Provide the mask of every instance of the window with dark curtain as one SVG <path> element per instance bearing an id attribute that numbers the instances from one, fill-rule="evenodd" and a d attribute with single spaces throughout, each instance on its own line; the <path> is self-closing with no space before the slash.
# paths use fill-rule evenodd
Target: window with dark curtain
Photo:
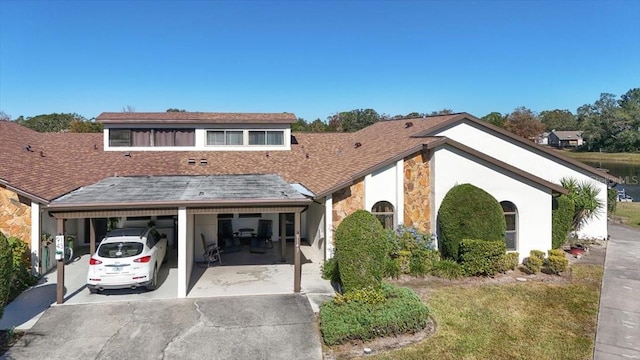
<path id="1" fill-rule="evenodd" d="M 131 131 L 132 135 L 132 139 L 131 146 L 146 147 L 151 146 L 151 130 L 149 129 L 134 129 L 132 130 Z"/>
<path id="2" fill-rule="evenodd" d="M 175 146 L 175 134 L 174 130 L 170 129 L 156 129 L 154 136 L 154 146 Z"/>
<path id="3" fill-rule="evenodd" d="M 175 146 L 195 146 L 195 131 L 192 129 L 179 129 L 175 130 Z"/>
<path id="4" fill-rule="evenodd" d="M 127 129 L 109 129 L 109 146 L 115 147 L 122 146 L 131 146 L 131 130 Z"/>

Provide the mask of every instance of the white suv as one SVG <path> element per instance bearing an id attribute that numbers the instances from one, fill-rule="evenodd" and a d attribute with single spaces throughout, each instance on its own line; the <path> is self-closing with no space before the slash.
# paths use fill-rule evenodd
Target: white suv
<path id="1" fill-rule="evenodd" d="M 165 260 L 167 247 L 167 238 L 160 235 L 156 229 L 152 228 L 126 228 L 113 230 L 107 234 L 100 244 L 95 254 L 90 259 L 86 285 L 93 294 L 105 289 L 135 288 L 142 285 L 148 290 L 154 290 L 158 283 L 158 269 Z"/>

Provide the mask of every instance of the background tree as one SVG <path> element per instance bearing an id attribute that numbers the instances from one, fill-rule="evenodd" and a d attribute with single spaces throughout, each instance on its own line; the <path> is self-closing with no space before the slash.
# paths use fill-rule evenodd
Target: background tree
<path id="1" fill-rule="evenodd" d="M 126 105 L 126 106 L 122 108 L 122 112 L 131 113 L 136 112 L 136 110 L 134 106 L 130 105 Z"/>
<path id="2" fill-rule="evenodd" d="M 505 124 L 505 129 L 517 135 L 531 140 L 544 131 L 545 127 L 540 121 L 535 113 L 531 110 L 525 107 L 517 107 L 512 113 L 508 115 Z"/>
<path id="3" fill-rule="evenodd" d="M 69 132 L 76 133 L 99 133 L 103 131 L 103 124 L 94 122 L 96 121 L 86 120 L 87 121 L 73 120 L 69 125 Z"/>
<path id="4" fill-rule="evenodd" d="M 302 118 L 297 118 L 297 120 L 295 123 L 291 124 L 291 131 L 294 132 L 304 132 L 308 131 L 308 123 Z"/>
<path id="5" fill-rule="evenodd" d="M 83 117 L 75 113 L 54 113 L 50 114 L 44 114 L 33 117 L 27 117 L 26 119 L 22 116 L 15 120 L 19 124 L 39 132 L 58 132 L 69 131 L 71 122 L 84 122 L 88 120 Z"/>
<path id="6" fill-rule="evenodd" d="M 11 120 L 11 116 L 2 111 L 0 111 L 0 121 L 9 121 Z"/>
<path id="7" fill-rule="evenodd" d="M 443 109 L 436 111 L 432 111 L 429 115 L 429 116 L 446 115 L 453 114 L 454 112 L 452 109 L 448 108 L 443 108 Z"/>
<path id="8" fill-rule="evenodd" d="M 502 113 L 496 112 L 491 112 L 480 119 L 486 121 L 496 126 L 503 128 L 505 127 L 506 117 L 501 114 Z"/>
<path id="9" fill-rule="evenodd" d="M 167 112 L 186 112 L 186 110 L 182 109 L 172 108 L 170 108 L 165 111 Z"/>
<path id="10" fill-rule="evenodd" d="M 328 131 L 328 127 L 327 124 L 318 118 L 311 123 L 307 126 L 308 131 L 313 132 L 324 132 Z"/>
<path id="11" fill-rule="evenodd" d="M 565 130 L 578 130 L 578 124 L 576 118 L 571 111 L 567 110 L 563 110 L 555 109 L 556 110 L 544 111 L 540 112 L 540 121 L 544 124 L 547 131 L 556 130 L 560 131 Z"/>
<path id="12" fill-rule="evenodd" d="M 328 126 L 332 131 L 341 132 L 354 132 L 373 124 L 381 120 L 381 116 L 373 109 L 356 109 L 346 112 L 342 112 L 332 115 L 327 118 L 328 122 Z"/>

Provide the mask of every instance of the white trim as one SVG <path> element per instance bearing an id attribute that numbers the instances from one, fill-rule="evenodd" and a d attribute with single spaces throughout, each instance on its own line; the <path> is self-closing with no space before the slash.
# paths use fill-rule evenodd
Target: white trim
<path id="1" fill-rule="evenodd" d="M 325 203 L 325 240 L 326 238 L 325 245 L 325 259 L 329 259 L 333 257 L 334 253 L 332 223 L 333 213 L 332 198 L 332 194 L 326 196 Z"/>
<path id="2" fill-rule="evenodd" d="M 396 218 L 394 222 L 396 226 L 404 223 L 404 161 L 405 160 L 401 159 L 396 162 L 396 207 L 395 211 L 396 215 Z"/>
<path id="3" fill-rule="evenodd" d="M 187 294 L 188 277 L 187 279 L 188 272 L 187 269 L 187 212 L 185 207 L 180 207 L 178 210 L 178 279 L 177 289 L 178 287 L 177 296 L 179 298 L 185 298 Z"/>
<path id="4" fill-rule="evenodd" d="M 31 228 L 30 239 L 32 274 L 36 275 L 40 274 L 40 261 L 42 254 L 41 255 L 40 236 L 40 204 L 32 201 L 30 206 L 31 216 Z"/>

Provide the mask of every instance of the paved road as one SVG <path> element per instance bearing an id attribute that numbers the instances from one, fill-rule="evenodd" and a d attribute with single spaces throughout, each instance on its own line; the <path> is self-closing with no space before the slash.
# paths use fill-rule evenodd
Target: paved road
<path id="1" fill-rule="evenodd" d="M 609 223 L 609 230 L 610 240 L 607 245 L 604 274 L 598 319 L 598 324 L 594 356 L 594 360 L 631 359 L 640 359 L 640 231 Z"/>
<path id="2" fill-rule="evenodd" d="M 221 359 L 321 359 L 322 355 L 319 335 L 315 325 L 313 312 L 306 297 L 302 295 L 277 295 L 141 301 L 130 302 L 53 306 L 47 311 L 34 326 L 3 358 L 13 359 Z"/>

